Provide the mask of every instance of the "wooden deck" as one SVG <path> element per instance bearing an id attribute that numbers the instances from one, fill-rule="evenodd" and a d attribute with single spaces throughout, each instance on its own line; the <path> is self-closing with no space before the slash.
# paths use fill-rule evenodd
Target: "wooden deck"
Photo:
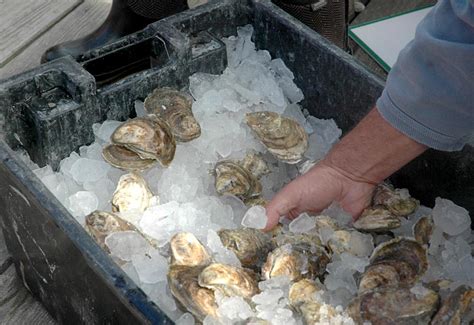
<path id="1" fill-rule="evenodd" d="M 64 41 L 75 39 L 87 34 L 97 28 L 106 17 L 111 5 L 112 0 L 84 0 L 61 18 L 47 22 L 37 19 L 28 22 L 33 37 L 29 37 L 29 41 L 25 43 L 15 51 L 15 55 L 9 59 L 0 69 L 0 80 L 30 69 L 40 64 L 40 59 L 43 52 L 51 46 Z M 21 280 L 16 274 L 11 258 L 6 249 L 3 239 L 3 235 L 0 228 L 0 324 L 55 324 L 55 322 L 36 300 L 32 297 L 23 285 Z M 365 11 L 356 18 L 354 24 L 372 20 L 386 15 L 404 11 L 428 2 L 434 2 L 434 0 L 398 0 L 394 1 L 378 0 L 371 0 Z M 12 17 L 8 15 L 14 11 L 18 16 L 22 14 L 17 10 L 9 10 L 5 5 L 15 3 L 11 1 L 7 2 L 0 0 L 0 21 L 10 21 L 21 20 L 22 16 Z M 359 49 L 355 49 L 355 56 L 377 73 L 383 77 L 385 73 L 366 55 Z M 21 0 L 22 4 L 26 2 L 35 3 L 35 7 L 50 0 Z M 38 34 L 38 26 L 31 26 L 36 23 L 50 28 Z"/>

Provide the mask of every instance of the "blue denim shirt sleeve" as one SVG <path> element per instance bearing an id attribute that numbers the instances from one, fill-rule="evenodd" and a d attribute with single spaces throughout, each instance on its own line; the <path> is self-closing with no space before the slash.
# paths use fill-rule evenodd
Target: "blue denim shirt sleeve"
<path id="1" fill-rule="evenodd" d="M 415 140 L 432 148 L 447 151 L 461 150 L 474 134 L 474 0 L 440 0 L 437 4 L 418 25 L 415 37 L 401 52 L 387 79 L 386 87 L 377 102 L 377 108 L 384 119 L 401 132 Z"/>

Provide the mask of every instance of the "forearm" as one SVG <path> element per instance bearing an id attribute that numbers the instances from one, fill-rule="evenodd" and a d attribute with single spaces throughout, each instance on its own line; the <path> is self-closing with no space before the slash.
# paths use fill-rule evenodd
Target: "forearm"
<path id="1" fill-rule="evenodd" d="M 427 147 L 413 140 L 393 127 L 381 116 L 375 107 L 369 113 L 360 123 L 337 144 L 333 148 L 328 154 L 322 163 L 335 169 L 353 180 L 376 184 L 381 182 L 410 161 L 425 151 Z"/>

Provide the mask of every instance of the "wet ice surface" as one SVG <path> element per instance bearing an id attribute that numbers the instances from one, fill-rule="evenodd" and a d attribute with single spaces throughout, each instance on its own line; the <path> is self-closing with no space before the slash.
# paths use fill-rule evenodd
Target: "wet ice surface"
<path id="1" fill-rule="evenodd" d="M 240 159 L 250 150 L 261 151 L 272 172 L 261 179 L 264 197 L 269 199 L 288 182 L 297 176 L 303 165 L 307 168 L 315 161 L 320 160 L 339 139 L 342 133 L 333 120 L 318 119 L 301 110 L 298 102 L 305 98 L 293 81 L 294 76 L 281 59 L 272 59 L 266 50 L 256 51 L 251 38 L 252 31 L 249 27 L 239 28 L 238 36 L 226 39 L 229 66 L 222 75 L 197 73 L 190 77 L 190 92 L 194 98 L 193 111 L 202 128 L 202 136 L 190 142 L 178 144 L 174 160 L 168 168 L 154 167 L 142 173 L 154 194 L 160 196 L 160 204 L 156 203 L 142 213 L 132 212 L 119 214 L 156 242 L 160 250 L 154 248 L 135 231 L 119 232 L 108 236 L 105 242 L 115 260 L 119 261 L 122 268 L 164 312 L 181 324 L 194 324 L 194 319 L 190 314 L 179 311 L 167 285 L 166 275 L 168 268 L 167 244 L 173 235 L 181 231 L 191 231 L 206 245 L 216 262 L 240 266 L 240 262 L 234 254 L 223 246 L 217 234 L 218 229 L 246 226 L 261 229 L 267 224 L 263 206 L 249 209 L 237 198 L 230 196 L 217 197 L 214 188 L 214 178 L 209 172 L 217 161 L 224 159 Z M 111 211 L 110 201 L 118 181 L 125 172 L 112 167 L 103 161 L 101 154 L 102 147 L 108 143 L 112 133 L 122 122 L 108 120 L 101 124 L 93 124 L 95 143 L 81 148 L 62 161 L 58 172 L 54 172 L 49 166 L 39 168 L 22 152 L 21 157 L 57 198 L 82 225 L 87 214 L 96 209 Z M 428 281 L 441 278 L 453 280 L 455 286 L 462 283 L 474 286 L 474 262 L 471 252 L 474 246 L 468 212 L 448 200 L 438 199 L 433 210 L 422 206 L 406 219 L 402 219 L 402 227 L 393 231 L 396 235 L 413 237 L 413 225 L 424 215 L 433 215 L 435 227 L 429 250 L 430 267 L 423 280 Z M 324 282 L 325 293 L 321 295 L 321 324 L 352 324 L 352 320 L 338 307 L 334 316 L 329 306 L 345 306 L 357 291 L 356 278 L 364 270 L 374 246 L 374 240 L 371 235 L 355 232 L 350 239 L 350 251 L 334 255 Z M 302 124 L 309 135 L 309 148 L 305 155 L 308 160 L 297 166 L 290 166 L 278 161 L 264 149 L 243 121 L 246 112 L 270 110 L 292 118 Z M 253 306 L 239 297 L 217 297 L 221 321 L 207 317 L 203 324 L 232 324 L 253 317 L 267 320 L 274 324 L 302 324 L 288 305 L 289 280 L 283 277 L 259 282 L 260 293 L 252 298 Z M 350 226 L 351 216 L 342 210 L 338 204 L 333 204 L 322 213 L 331 217 L 342 227 Z M 304 233 L 314 229 L 314 218 L 304 214 L 287 225 L 292 232 Z M 318 229 L 323 244 L 332 238 L 334 231 L 330 229 Z M 145 115 L 142 101 L 135 101 L 136 116 Z M 376 244 L 391 239 L 385 235 L 376 235 Z"/>

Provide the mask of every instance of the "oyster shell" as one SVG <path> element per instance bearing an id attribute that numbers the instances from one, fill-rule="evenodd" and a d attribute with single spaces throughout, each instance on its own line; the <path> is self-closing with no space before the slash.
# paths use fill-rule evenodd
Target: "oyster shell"
<path id="1" fill-rule="evenodd" d="M 282 116 L 276 113 L 267 111 L 261 111 L 263 112 L 246 113 L 246 123 L 256 134 L 259 139 L 275 157 L 284 162 L 291 164 L 295 164 L 301 161 L 305 152 L 308 147 L 308 137 L 303 127 L 293 120 Z"/>
<path id="2" fill-rule="evenodd" d="M 112 212 L 118 212 L 137 211 L 144 212 L 149 206 L 153 195 L 146 182 L 138 173 L 129 173 L 120 177 L 117 187 L 113 195 L 111 203 L 112 203 Z"/>
<path id="3" fill-rule="evenodd" d="M 302 243 L 294 245 L 288 244 L 278 247 L 269 254 L 265 263 L 262 268 L 262 277 L 266 279 L 284 275 L 289 277 L 291 281 L 296 281 L 304 277 L 314 278 L 323 274 L 330 259 L 326 252 L 323 248 L 313 244 L 309 245 Z"/>
<path id="4" fill-rule="evenodd" d="M 151 159 L 158 160 L 164 166 L 168 166 L 174 158 L 176 143 L 173 135 L 167 123 L 159 118 L 151 115 L 144 117 L 131 119 L 124 123 L 115 130 L 111 136 L 111 143 L 125 147 L 139 155 L 143 159 Z"/>
<path id="5" fill-rule="evenodd" d="M 200 274 L 198 278 L 198 282 L 200 286 L 211 289 L 215 291 L 219 291 L 225 295 L 230 296 L 240 296 L 247 299 L 251 299 L 251 297 L 259 292 L 256 274 L 250 270 L 219 263 L 213 263 L 205 268 Z"/>
<path id="6" fill-rule="evenodd" d="M 449 324 L 450 325 L 460 325 L 463 320 L 463 316 L 468 309 L 469 308 L 474 308 L 474 290 L 468 287 L 469 286 L 462 285 L 449 294 L 449 296 L 442 302 L 441 307 L 435 315 L 432 320 L 430 324 L 433 325 Z"/>
<path id="7" fill-rule="evenodd" d="M 411 264 L 402 260 L 394 259 L 387 259 L 375 264 L 369 265 L 361 277 L 359 287 L 359 292 L 365 292 L 378 287 L 387 286 L 391 286 L 398 287 L 403 285 L 406 286 L 414 283 L 421 277 L 417 270 Z"/>
<path id="8" fill-rule="evenodd" d="M 438 305 L 439 297 L 435 291 L 428 289 L 418 290 L 414 292 L 408 288 L 386 287 L 367 292 L 353 299 L 348 308 L 348 313 L 358 325 L 366 322 L 370 322 L 374 325 L 384 324 L 428 324 Z"/>
<path id="9" fill-rule="evenodd" d="M 312 280 L 308 279 L 302 279 L 293 283 L 290 288 L 289 293 L 289 301 L 293 306 L 297 306 L 302 303 L 314 301 L 314 294 L 319 291 L 323 289 L 322 287 Z"/>
<path id="10" fill-rule="evenodd" d="M 430 241 L 434 228 L 434 224 L 432 218 L 428 216 L 423 216 L 425 217 L 420 218 L 414 226 L 413 231 L 416 240 L 420 243 L 424 245 L 428 245 Z"/>
<path id="11" fill-rule="evenodd" d="M 400 219 L 382 206 L 377 206 L 373 207 L 367 208 L 362 212 L 362 214 L 353 225 L 357 230 L 369 232 L 383 232 L 400 227 L 401 223 Z"/>
<path id="12" fill-rule="evenodd" d="M 332 253 L 341 254 L 344 252 L 348 252 L 351 251 L 351 247 L 350 243 L 351 243 L 352 232 L 349 230 L 339 229 L 341 230 L 335 230 L 332 234 L 327 242 L 327 246 L 328 246 Z"/>
<path id="13" fill-rule="evenodd" d="M 132 151 L 122 146 L 110 144 L 103 148 L 102 155 L 105 161 L 109 163 L 112 166 L 123 170 L 130 171 L 141 171 L 151 167 L 157 162 L 153 159 L 142 159 L 139 155 Z"/>
<path id="14" fill-rule="evenodd" d="M 312 245 L 323 246 L 319 237 L 316 233 L 295 233 L 287 232 L 278 234 L 272 238 L 272 244 L 274 248 L 288 244 L 294 245 L 306 245 L 310 248 Z"/>
<path id="15" fill-rule="evenodd" d="M 264 175 L 265 175 L 271 172 L 266 162 L 262 157 L 261 155 L 255 152 L 249 152 L 243 160 L 239 162 L 239 164 L 250 172 L 258 179 L 259 179 Z"/>
<path id="16" fill-rule="evenodd" d="M 261 231 L 251 228 L 241 228 L 237 229 L 224 229 L 217 231 L 223 245 L 228 249 L 234 252 L 244 267 L 254 268 L 259 266 L 265 259 L 271 248 L 271 244 L 269 236 Z"/>
<path id="17" fill-rule="evenodd" d="M 204 246 L 201 243 L 192 233 L 185 232 L 181 232 L 173 236 L 170 241 L 171 259 L 171 265 L 177 265 L 192 266 L 207 265 L 211 263 L 211 257 Z"/>
<path id="18" fill-rule="evenodd" d="M 180 91 L 166 87 L 155 89 L 152 93 L 147 96 L 144 102 L 145 111 L 149 114 L 157 115 L 168 123 L 177 141 L 182 142 L 190 141 L 200 136 L 201 132 L 201 129 L 199 124 L 192 113 L 192 98 Z"/>
<path id="19" fill-rule="evenodd" d="M 214 170 L 215 174 L 215 187 L 218 194 L 225 195 L 223 194 L 235 195 L 244 201 L 248 199 L 259 197 L 262 191 L 262 186 L 258 179 L 249 172 L 249 171 L 233 161 L 228 160 L 226 161 L 222 161 L 217 163 Z"/>
<path id="20" fill-rule="evenodd" d="M 85 217 L 85 228 L 88 233 L 92 236 L 102 249 L 109 252 L 108 248 L 105 244 L 105 238 L 110 234 L 115 232 L 126 231 L 137 231 L 136 227 L 130 223 L 122 219 L 115 214 L 103 211 L 95 211 Z"/>
<path id="21" fill-rule="evenodd" d="M 395 261 L 392 263 L 396 264 L 402 262 L 407 263 L 407 268 L 411 268 L 414 272 L 414 276 L 404 278 L 402 282 L 412 283 L 416 282 L 426 271 L 428 267 L 427 253 L 425 248 L 413 239 L 400 237 L 398 237 L 381 244 L 375 248 L 370 259 L 371 266 L 380 263 L 388 263 L 388 261 Z"/>
<path id="22" fill-rule="evenodd" d="M 168 279 L 168 283 L 171 293 L 184 309 L 192 313 L 201 323 L 208 314 L 216 318 L 218 317 L 217 311 L 218 306 L 215 300 L 214 292 L 207 288 L 201 287 L 198 283 L 198 277 L 204 268 L 204 266 L 171 265 L 167 275 Z"/>
<path id="23" fill-rule="evenodd" d="M 374 192 L 373 205 L 382 205 L 386 207 L 390 212 L 398 216 L 407 216 L 415 211 L 419 205 L 419 201 L 411 197 L 406 189 L 395 189 L 391 184 L 383 183 L 378 185 Z"/>
<path id="24" fill-rule="evenodd" d="M 250 207 L 258 205 L 263 206 L 265 207 L 268 203 L 269 201 L 259 196 L 260 197 L 255 197 L 244 200 L 245 205 L 249 206 Z"/>

